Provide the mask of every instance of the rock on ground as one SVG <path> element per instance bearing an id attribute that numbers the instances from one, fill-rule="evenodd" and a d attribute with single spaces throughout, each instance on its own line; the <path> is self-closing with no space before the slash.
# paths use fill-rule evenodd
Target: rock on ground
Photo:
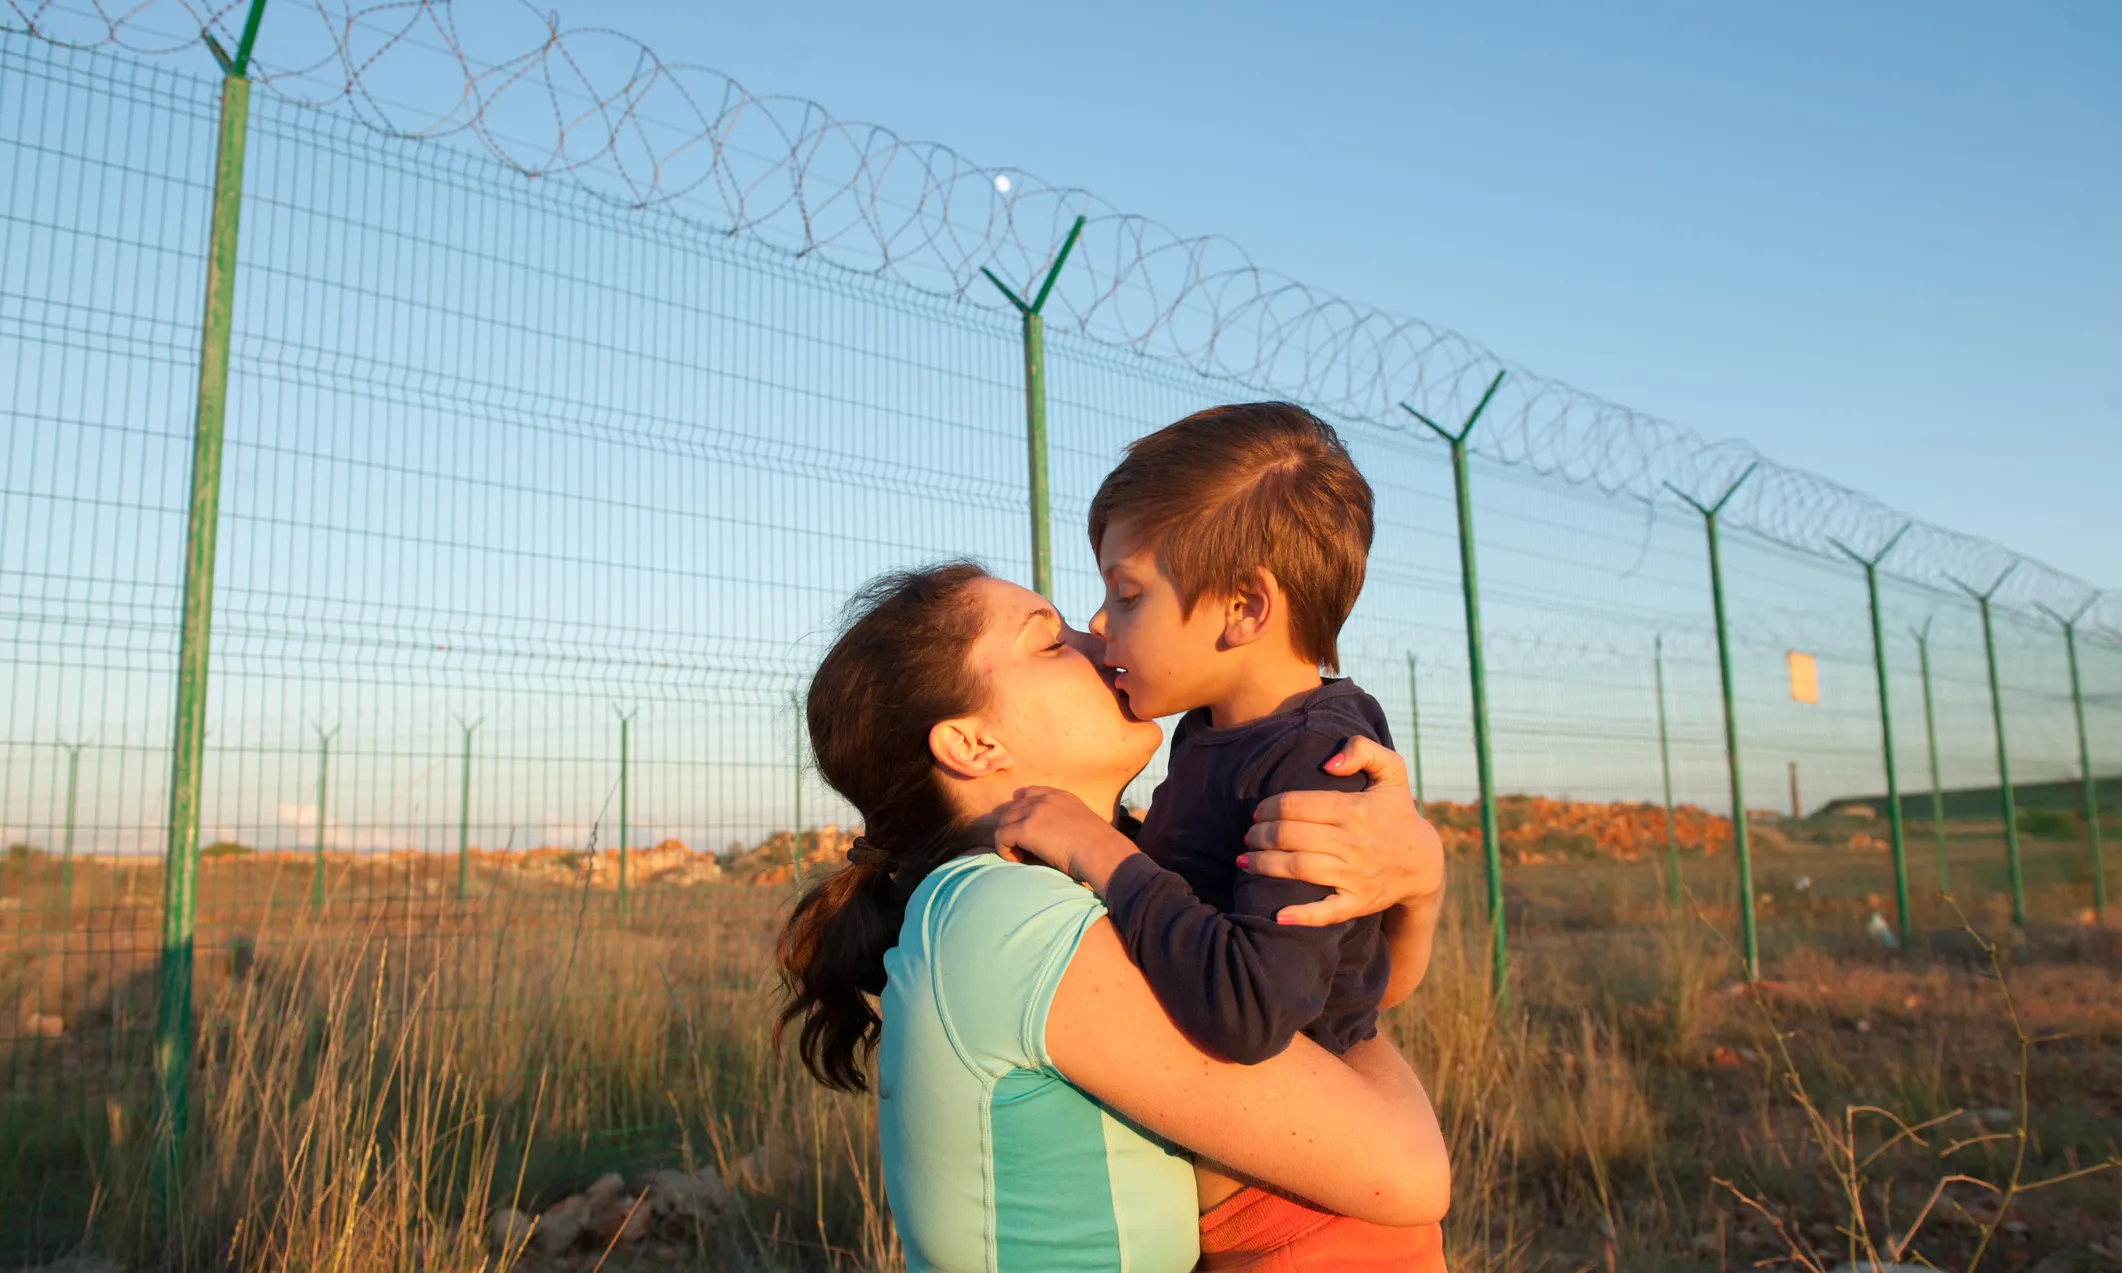
<path id="1" fill-rule="evenodd" d="M 709 1166 L 692 1172 L 669 1169 L 657 1171 L 649 1177 L 647 1191 L 651 1205 L 662 1215 L 683 1216 L 697 1222 L 732 1203 L 731 1191 L 719 1173 Z"/>
<path id="2" fill-rule="evenodd" d="M 597 1243 L 604 1246 L 623 1246 L 637 1242 L 648 1236 L 657 1214 L 646 1195 L 629 1195 L 622 1192 L 609 1195 L 598 1209 L 591 1223 L 592 1234 Z"/>
<path id="3" fill-rule="evenodd" d="M 531 1234 L 533 1222 L 531 1218 L 513 1207 L 499 1207 L 491 1215 L 488 1219 L 487 1236 L 491 1244 L 497 1249 L 505 1252 L 519 1249 Z"/>
<path id="4" fill-rule="evenodd" d="M 561 1252 L 573 1247 L 587 1229 L 592 1218 L 591 1204 L 584 1195 L 571 1195 L 540 1214 L 531 1241 L 540 1252 L 551 1253 Z"/>

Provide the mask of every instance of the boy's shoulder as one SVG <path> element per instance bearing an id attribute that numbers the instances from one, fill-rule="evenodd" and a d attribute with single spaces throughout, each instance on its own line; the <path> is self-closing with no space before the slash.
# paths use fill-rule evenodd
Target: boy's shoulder
<path id="1" fill-rule="evenodd" d="M 1331 678 L 1304 700 L 1298 709 L 1304 728 L 1314 732 L 1342 732 L 1344 738 L 1359 734 L 1391 748 L 1392 744 L 1389 725 L 1382 706 L 1350 678 Z"/>
<path id="2" fill-rule="evenodd" d="M 1382 707 L 1350 678 L 1329 679 L 1294 707 L 1232 729 L 1218 731 L 1209 726 L 1205 712 L 1189 714 L 1175 733 L 1174 746 L 1210 746 L 1225 752 L 1220 767 L 1232 778 L 1231 793 L 1241 800 L 1263 798 L 1279 791 L 1313 787 L 1361 789 L 1363 779 L 1333 779 L 1321 768 L 1350 737 L 1363 736 L 1391 749 L 1393 742 Z"/>

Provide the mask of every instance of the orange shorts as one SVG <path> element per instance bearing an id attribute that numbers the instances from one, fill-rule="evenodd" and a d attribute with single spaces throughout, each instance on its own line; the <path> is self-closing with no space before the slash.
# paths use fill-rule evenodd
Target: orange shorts
<path id="1" fill-rule="evenodd" d="M 1356 1273 L 1441 1273 L 1445 1270 L 1439 1225 L 1398 1228 L 1377 1225 L 1317 1209 L 1257 1188 L 1245 1188 L 1200 1216 L 1200 1270 L 1228 1273 L 1309 1273 L 1346 1270 Z"/>

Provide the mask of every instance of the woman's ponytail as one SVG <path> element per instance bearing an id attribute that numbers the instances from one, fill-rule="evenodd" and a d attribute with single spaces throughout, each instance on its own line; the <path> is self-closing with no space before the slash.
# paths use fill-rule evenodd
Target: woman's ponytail
<path id="1" fill-rule="evenodd" d="M 782 1028 L 799 1019 L 798 1052 L 805 1066 L 826 1085 L 845 1090 L 862 1090 L 866 1085 L 864 1064 L 882 1025 L 871 998 L 883 990 L 883 956 L 896 941 L 905 905 L 893 897 L 889 875 L 880 867 L 851 865 L 811 887 L 798 902 L 779 939 L 778 954 L 789 996 L 781 1017 Z"/>
<path id="2" fill-rule="evenodd" d="M 806 1068 L 826 1086 L 858 1092 L 867 1088 L 867 1062 L 880 1037 L 881 1021 L 873 998 L 884 991 L 884 954 L 896 944 L 910 894 L 935 867 L 973 846 L 937 782 L 927 737 L 934 723 L 978 710 L 984 691 L 967 669 L 966 655 L 982 629 L 983 611 L 963 594 L 987 573 L 973 563 L 959 562 L 876 579 L 850 602 L 849 621 L 813 678 L 807 701 L 808 726 L 819 773 L 862 814 L 865 830 L 848 852 L 849 864 L 805 892 L 780 935 L 777 952 L 787 997 L 775 1035 L 797 1023 L 798 1052 Z"/>

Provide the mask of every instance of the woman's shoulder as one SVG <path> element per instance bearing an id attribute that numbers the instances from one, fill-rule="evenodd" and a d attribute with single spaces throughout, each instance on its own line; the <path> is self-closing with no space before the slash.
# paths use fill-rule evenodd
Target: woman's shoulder
<path id="1" fill-rule="evenodd" d="M 910 904 L 897 968 L 933 996 L 935 1010 L 965 1064 L 994 1075 L 1015 1068 L 1048 1068 L 1044 1036 L 1045 1013 L 1085 931 L 1106 913 L 1095 895 L 1052 868 L 1012 863 L 990 853 L 948 863 L 926 880 Z"/>
<path id="2" fill-rule="evenodd" d="M 959 858 L 937 869 L 909 903 L 907 920 L 920 923 L 930 947 L 956 955 L 972 955 L 983 948 L 1020 945 L 1041 931 L 1058 938 L 1067 932 L 1071 949 L 1081 929 L 1106 912 L 1094 892 L 1049 867 L 1011 862 L 991 852 Z"/>

